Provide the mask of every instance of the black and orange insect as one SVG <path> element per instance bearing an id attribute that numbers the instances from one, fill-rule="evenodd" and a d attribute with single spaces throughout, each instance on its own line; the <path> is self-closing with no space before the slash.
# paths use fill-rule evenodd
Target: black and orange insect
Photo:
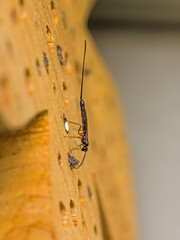
<path id="1" fill-rule="evenodd" d="M 70 136 L 68 137 L 76 138 L 80 138 L 81 140 L 81 144 L 80 144 L 76 147 L 70 150 L 68 154 L 68 158 L 69 164 L 72 170 L 73 168 L 77 169 L 82 165 L 85 159 L 86 155 L 86 153 L 88 150 L 89 143 L 88 138 L 88 130 L 87 115 L 85 107 L 85 103 L 82 97 L 83 89 L 84 71 L 85 65 L 86 47 L 86 41 L 85 39 L 84 48 L 84 55 L 83 59 L 82 76 L 81 84 L 80 97 L 80 106 L 82 122 L 82 125 L 80 124 L 69 121 L 66 118 L 66 121 L 72 124 L 79 125 L 78 134 L 80 135 L 76 137 L 74 136 Z M 72 156 L 71 154 L 73 150 L 77 150 L 78 149 L 82 149 L 80 150 L 84 152 L 84 154 L 83 158 L 81 162 Z"/>

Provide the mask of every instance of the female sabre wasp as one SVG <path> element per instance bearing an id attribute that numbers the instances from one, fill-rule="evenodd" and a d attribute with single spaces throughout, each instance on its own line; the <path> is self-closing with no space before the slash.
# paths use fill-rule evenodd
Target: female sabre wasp
<path id="1" fill-rule="evenodd" d="M 83 59 L 82 76 L 81 82 L 80 101 L 80 106 L 82 122 L 82 127 L 81 124 L 80 124 L 69 121 L 66 119 L 67 122 L 74 124 L 79 125 L 78 133 L 79 135 L 78 137 L 74 137 L 75 138 L 80 138 L 81 140 L 81 144 L 80 144 L 76 147 L 70 150 L 70 151 L 68 154 L 68 159 L 71 169 L 75 168 L 76 169 L 80 168 L 82 165 L 86 156 L 86 152 L 88 151 L 88 147 L 89 143 L 88 138 L 88 128 L 87 119 L 87 115 L 85 107 L 85 103 L 83 99 L 82 98 L 83 87 L 84 69 L 85 64 L 86 48 L 86 41 L 85 39 L 84 46 L 84 55 Z M 73 152 L 71 151 L 81 148 L 81 151 L 85 152 L 82 160 L 80 164 L 79 161 L 70 154 L 71 152 Z M 72 137 L 74 136 L 70 136 L 70 137 L 74 138 Z"/>

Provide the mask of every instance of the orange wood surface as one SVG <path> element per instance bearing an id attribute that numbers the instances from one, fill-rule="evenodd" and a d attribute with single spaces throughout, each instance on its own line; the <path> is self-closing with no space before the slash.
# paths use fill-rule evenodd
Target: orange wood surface
<path id="1" fill-rule="evenodd" d="M 116 91 L 111 78 L 99 55 L 91 35 L 86 26 L 87 20 L 94 1 L 54 0 L 46 0 L 34 1 L 20 0 L 18 1 L 0 1 L 0 207 L 0 239 L 4 240 L 19 239 L 35 240 L 58 239 L 103 239 L 132 240 L 137 239 L 133 189 L 128 147 L 121 108 L 117 103 Z M 79 101 L 84 44 L 85 38 L 87 42 L 87 50 L 85 70 L 83 97 L 87 107 L 89 138 L 90 143 L 85 162 L 79 170 L 71 170 L 68 164 L 68 151 L 79 144 L 79 139 L 66 138 L 67 135 L 62 118 L 63 114 L 71 121 L 81 123 Z M 75 126 L 70 125 L 69 135 L 77 135 L 77 130 Z M 74 151 L 74 156 L 81 161 L 83 155 L 82 151 Z"/>

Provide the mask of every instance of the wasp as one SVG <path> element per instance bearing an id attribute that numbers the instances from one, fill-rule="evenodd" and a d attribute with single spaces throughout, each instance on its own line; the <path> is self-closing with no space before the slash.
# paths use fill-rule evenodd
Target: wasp
<path id="1" fill-rule="evenodd" d="M 88 127 L 87 114 L 85 106 L 85 102 L 83 99 L 82 95 L 83 91 L 84 73 L 85 66 L 86 48 L 86 41 L 85 39 L 84 46 L 84 53 L 82 71 L 81 87 L 80 94 L 80 108 L 81 112 L 82 126 L 81 124 L 72 122 L 65 119 L 65 121 L 70 123 L 72 124 L 79 125 L 78 133 L 79 135 L 78 137 L 70 136 L 68 137 L 80 138 L 81 140 L 81 144 L 74 148 L 69 151 L 68 156 L 68 158 L 69 164 L 72 170 L 73 168 L 77 169 L 81 167 L 84 161 L 86 156 L 86 152 L 88 151 L 89 142 L 88 137 Z M 81 162 L 75 158 L 71 155 L 72 151 L 76 149 L 82 149 L 80 150 L 84 152 L 84 155 Z"/>

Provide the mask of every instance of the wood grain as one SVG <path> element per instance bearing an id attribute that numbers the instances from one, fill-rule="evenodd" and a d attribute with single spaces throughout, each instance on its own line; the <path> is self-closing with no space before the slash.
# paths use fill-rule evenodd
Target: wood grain
<path id="1" fill-rule="evenodd" d="M 136 224 L 129 155 L 121 108 L 117 103 L 115 88 L 112 80 L 98 53 L 95 45 L 86 25 L 89 14 L 94 1 L 75 1 L 69 0 L 55 1 L 24 1 L 0 1 L 0 133 L 0 200 L 1 204 L 0 223 L 0 239 L 58 239 L 136 239 Z M 68 164 L 67 154 L 71 148 L 77 145 L 79 140 L 63 137 L 67 136 L 62 118 L 64 113 L 68 120 L 81 123 L 79 101 L 84 39 L 87 39 L 87 53 L 83 97 L 87 107 L 90 146 L 84 165 L 78 170 L 71 170 Z M 70 124 L 70 135 L 77 135 L 77 129 Z M 75 151 L 74 156 L 78 159 L 82 159 L 82 151 Z"/>

